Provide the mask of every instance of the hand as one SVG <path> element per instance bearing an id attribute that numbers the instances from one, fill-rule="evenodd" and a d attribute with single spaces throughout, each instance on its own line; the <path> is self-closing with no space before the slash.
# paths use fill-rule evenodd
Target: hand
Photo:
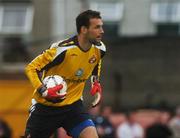
<path id="1" fill-rule="evenodd" d="M 46 88 L 45 86 L 42 86 L 39 91 L 41 93 L 42 97 L 43 97 L 48 101 L 55 103 L 60 102 L 65 99 L 66 94 L 62 95 L 58 94 L 58 93 L 63 87 L 63 85 L 61 84 L 59 85 L 58 85 L 54 87 L 50 88 Z"/>
<path id="2" fill-rule="evenodd" d="M 94 101 L 92 103 L 93 108 L 94 107 L 99 104 L 102 98 L 102 88 L 99 82 L 97 81 L 96 81 L 92 83 L 92 87 L 90 92 L 93 97 L 94 95 Z"/>

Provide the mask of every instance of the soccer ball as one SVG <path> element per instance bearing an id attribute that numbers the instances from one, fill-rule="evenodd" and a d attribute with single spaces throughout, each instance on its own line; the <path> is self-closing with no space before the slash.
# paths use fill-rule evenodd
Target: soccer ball
<path id="1" fill-rule="evenodd" d="M 63 88 L 59 91 L 56 93 L 61 96 L 61 95 L 64 96 L 66 95 L 67 91 L 67 85 L 65 81 L 61 76 L 57 75 L 50 75 L 52 76 L 48 76 L 44 78 L 43 83 L 47 88 L 51 88 L 56 86 L 57 85 L 62 84 L 63 86 Z"/>

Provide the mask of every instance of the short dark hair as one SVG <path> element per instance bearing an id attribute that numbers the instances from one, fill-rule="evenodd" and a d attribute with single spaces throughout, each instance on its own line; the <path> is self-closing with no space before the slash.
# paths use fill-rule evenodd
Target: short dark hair
<path id="1" fill-rule="evenodd" d="M 90 21 L 89 23 L 90 19 L 94 18 L 98 18 L 101 19 L 100 12 L 91 10 L 87 10 L 79 14 L 76 18 L 76 28 L 78 33 L 80 33 L 80 30 L 82 26 L 84 26 L 89 27 L 90 23 Z"/>

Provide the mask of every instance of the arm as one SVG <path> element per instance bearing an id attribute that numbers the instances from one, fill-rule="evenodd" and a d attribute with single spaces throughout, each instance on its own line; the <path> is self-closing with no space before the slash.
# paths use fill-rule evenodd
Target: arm
<path id="1" fill-rule="evenodd" d="M 100 81 L 101 65 L 103 56 L 105 55 L 105 47 L 102 43 L 102 45 L 99 50 L 100 50 L 100 56 L 101 58 L 97 65 L 95 67 L 92 73 L 91 80 L 91 92 L 90 90 L 91 95 L 95 97 L 93 102 L 92 105 L 94 107 L 100 103 L 102 99 L 102 88 L 100 82 Z"/>
<path id="2" fill-rule="evenodd" d="M 99 80 L 100 74 L 101 62 L 100 60 L 100 63 L 97 64 L 93 71 L 91 78 L 91 92 L 90 90 L 91 95 L 95 97 L 93 103 L 92 101 L 92 106 L 94 107 L 99 104 L 102 98 L 102 88 Z"/>
<path id="3" fill-rule="evenodd" d="M 43 76 L 48 69 L 58 64 L 62 64 L 60 63 L 64 60 L 66 49 L 64 49 L 60 47 L 56 46 L 57 47 L 52 47 L 49 49 L 45 51 L 34 59 L 31 63 L 28 64 L 25 70 L 26 72 L 26 74 L 29 79 L 34 87 L 42 96 L 43 97 L 50 101 L 58 101 L 58 99 L 60 99 L 64 98 L 57 94 L 57 90 L 58 92 L 61 88 L 62 90 L 62 86 L 58 85 L 52 88 L 48 88 L 47 90 L 46 86 L 42 83 Z"/>
<path id="4" fill-rule="evenodd" d="M 54 47 L 53 49 L 49 49 L 44 52 L 38 56 L 30 63 L 26 66 L 25 71 L 27 76 L 35 89 L 41 88 L 39 87 L 43 85 L 41 80 L 43 76 L 45 70 L 42 69 L 47 65 L 52 62 L 56 54 L 56 50 Z"/>

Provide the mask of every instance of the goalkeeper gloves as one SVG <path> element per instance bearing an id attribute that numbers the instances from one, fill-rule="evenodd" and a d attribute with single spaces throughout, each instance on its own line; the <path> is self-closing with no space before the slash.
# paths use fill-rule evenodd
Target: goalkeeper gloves
<path id="1" fill-rule="evenodd" d="M 94 95 L 94 101 L 92 103 L 92 107 L 94 107 L 99 104 L 102 98 L 102 88 L 100 84 L 96 79 L 93 83 L 92 81 L 92 85 L 91 90 L 90 92 L 93 97 Z"/>
<path id="2" fill-rule="evenodd" d="M 48 88 L 44 85 L 39 88 L 38 91 L 42 96 L 43 97 L 48 101 L 55 103 L 60 102 L 65 99 L 66 94 L 62 95 L 58 94 L 58 93 L 63 87 L 63 85 L 61 84 L 57 85 L 55 87 L 49 88 Z"/>

